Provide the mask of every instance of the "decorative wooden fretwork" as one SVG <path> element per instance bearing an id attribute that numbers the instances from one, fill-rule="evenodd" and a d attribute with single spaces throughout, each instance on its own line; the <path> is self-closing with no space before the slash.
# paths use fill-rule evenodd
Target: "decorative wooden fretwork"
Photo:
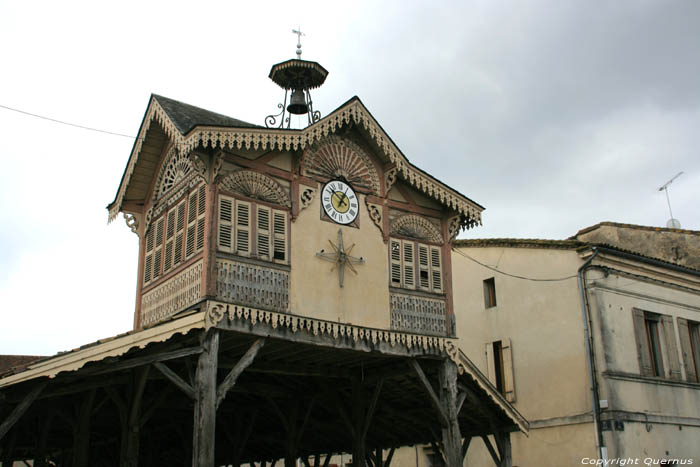
<path id="1" fill-rule="evenodd" d="M 423 217 L 413 214 L 408 214 L 397 218 L 391 222 L 390 231 L 392 235 L 400 235 L 436 243 L 443 243 L 443 238 L 438 228 L 428 220 Z"/>
<path id="2" fill-rule="evenodd" d="M 366 188 L 379 196 L 380 191 L 379 179 L 376 168 L 370 158 L 362 148 L 354 142 L 331 135 L 310 147 L 304 156 L 303 164 L 306 175 L 320 177 L 324 179 L 344 179 L 355 188 Z"/>
<path id="3" fill-rule="evenodd" d="M 289 307 L 289 271 L 237 261 L 220 259 L 216 261 L 217 269 L 217 298 L 222 301 L 280 312 L 287 312 Z"/>
<path id="4" fill-rule="evenodd" d="M 369 202 L 367 197 L 365 197 L 365 202 L 367 209 L 368 214 L 370 218 L 379 229 L 383 233 L 382 216 L 382 206 L 378 204 L 374 204 Z"/>
<path id="5" fill-rule="evenodd" d="M 454 241 L 459 233 L 463 226 L 461 216 L 454 216 L 448 220 L 448 233 L 450 242 Z"/>
<path id="6" fill-rule="evenodd" d="M 239 170 L 228 175 L 219 182 L 221 188 L 228 191 L 242 194 L 248 197 L 264 201 L 289 207 L 291 206 L 290 199 L 286 189 L 281 186 L 272 178 L 264 174 L 250 170 Z"/>
<path id="7" fill-rule="evenodd" d="M 158 322 L 179 312 L 196 303 L 200 298 L 200 293 L 202 269 L 202 261 L 200 260 L 154 289 L 143 295 L 141 308 L 142 318 L 141 325 L 146 326 Z"/>
<path id="8" fill-rule="evenodd" d="M 398 169 L 395 167 L 386 171 L 384 176 L 385 182 L 385 192 L 388 193 L 391 189 L 393 185 L 396 181 L 398 173 Z"/>
<path id="9" fill-rule="evenodd" d="M 300 209 L 306 208 L 310 206 L 317 192 L 317 188 L 307 187 L 300 187 L 299 196 L 300 205 Z"/>
<path id="10" fill-rule="evenodd" d="M 234 128 L 198 126 L 185 135 L 180 132 L 157 101 L 152 99 L 134 147 L 117 195 L 109 210 L 109 221 L 113 220 L 121 210 L 127 187 L 135 169 L 147 133 L 153 122 L 157 122 L 166 134 L 181 150 L 186 152 L 199 147 L 208 148 L 257 150 L 266 148 L 284 151 L 293 151 L 302 150 L 313 144 L 323 140 L 340 129 L 349 125 L 362 126 L 384 154 L 408 183 L 457 212 L 465 216 L 464 227 L 470 228 L 481 224 L 482 207 L 415 167 L 410 163 L 359 100 L 353 100 L 316 123 L 301 130 L 272 130 L 260 128 Z"/>
<path id="11" fill-rule="evenodd" d="M 159 174 L 156 185 L 156 190 L 154 194 L 154 201 L 161 199 L 167 192 L 177 185 L 189 175 L 194 169 L 191 159 L 184 153 L 179 151 L 177 147 L 173 147 L 169 152 Z"/>
<path id="12" fill-rule="evenodd" d="M 139 235 L 139 230 L 138 232 L 139 225 L 139 221 L 138 216 L 132 213 L 124 213 L 123 215 L 127 226 L 129 227 L 132 232 L 138 235 Z"/>
<path id="13" fill-rule="evenodd" d="M 437 299 L 398 293 L 390 293 L 391 329 L 433 335 L 447 335 L 448 329 L 448 325 L 446 317 L 446 304 L 444 299 Z"/>

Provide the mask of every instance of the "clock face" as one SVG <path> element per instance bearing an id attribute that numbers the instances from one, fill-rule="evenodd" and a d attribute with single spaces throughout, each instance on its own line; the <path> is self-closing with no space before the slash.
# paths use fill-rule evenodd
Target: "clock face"
<path id="1" fill-rule="evenodd" d="M 355 193 L 351 187 L 345 182 L 338 180 L 334 180 L 325 184 L 322 193 L 322 198 L 323 208 L 325 212 L 331 219 L 337 223 L 346 225 L 352 223 L 357 217 L 359 210 L 359 204 Z"/>

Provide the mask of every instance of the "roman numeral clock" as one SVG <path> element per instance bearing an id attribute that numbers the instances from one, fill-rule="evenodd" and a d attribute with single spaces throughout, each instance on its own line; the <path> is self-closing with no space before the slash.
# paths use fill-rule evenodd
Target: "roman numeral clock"
<path id="1" fill-rule="evenodd" d="M 355 192 L 347 183 L 341 180 L 332 180 L 324 185 L 322 192 L 322 198 L 323 208 L 326 214 L 335 222 L 343 225 L 347 225 L 353 222 L 357 217 L 359 211 L 358 206 L 358 200 Z"/>

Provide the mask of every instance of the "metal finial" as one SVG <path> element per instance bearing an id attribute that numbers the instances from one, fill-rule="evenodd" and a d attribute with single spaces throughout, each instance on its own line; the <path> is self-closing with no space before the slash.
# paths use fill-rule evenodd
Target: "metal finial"
<path id="1" fill-rule="evenodd" d="M 298 40 L 296 53 L 297 55 L 297 59 L 301 59 L 302 50 L 301 48 L 301 44 L 300 40 L 302 35 L 306 36 L 304 32 L 303 34 L 299 26 L 299 29 L 293 29 L 292 31 L 293 33 L 298 35 Z"/>

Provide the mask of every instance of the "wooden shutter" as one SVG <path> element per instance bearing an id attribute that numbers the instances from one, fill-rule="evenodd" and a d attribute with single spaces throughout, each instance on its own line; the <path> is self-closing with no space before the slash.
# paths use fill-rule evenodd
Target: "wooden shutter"
<path id="1" fill-rule="evenodd" d="M 177 209 L 172 209 L 167 213 L 166 226 L 165 251 L 165 256 L 163 266 L 164 272 L 167 272 L 173 265 L 173 252 L 175 237 L 175 232 L 177 212 Z"/>
<path id="2" fill-rule="evenodd" d="M 202 250 L 204 246 L 205 217 L 206 199 L 206 185 L 202 184 L 198 190 L 197 220 L 197 227 L 196 250 L 198 252 Z"/>
<path id="3" fill-rule="evenodd" d="M 429 250 L 428 246 L 419 244 L 418 247 L 419 283 L 419 288 L 426 290 L 430 290 L 431 286 L 430 273 Z"/>
<path id="4" fill-rule="evenodd" d="M 503 381 L 506 400 L 509 402 L 515 402 L 514 377 L 514 373 L 512 357 L 512 348 L 510 338 L 503 338 L 501 341 L 501 346 L 503 366 Z"/>
<path id="5" fill-rule="evenodd" d="M 674 380 L 681 380 L 680 360 L 679 359 L 672 316 L 662 315 L 661 319 L 663 326 L 665 344 L 665 348 L 669 363 L 670 369 L 670 378 Z"/>
<path id="6" fill-rule="evenodd" d="M 186 204 L 184 200 L 178 204 L 177 209 L 176 229 L 173 264 L 176 266 L 181 263 L 182 259 L 183 247 L 183 243 L 185 220 L 185 212 Z"/>
<path id="7" fill-rule="evenodd" d="M 233 210 L 234 202 L 233 198 L 222 196 L 220 196 L 219 201 L 218 232 L 218 246 L 220 250 L 231 253 L 233 250 L 234 239 L 233 234 Z"/>
<path id="8" fill-rule="evenodd" d="M 153 253 L 155 234 L 155 230 L 154 225 L 151 225 L 146 235 L 146 248 L 144 270 L 144 283 L 148 283 L 151 279 L 153 270 Z"/>
<path id="9" fill-rule="evenodd" d="M 186 243 L 185 254 L 187 259 L 195 253 L 196 230 L 197 212 L 197 193 L 196 191 L 190 194 L 188 206 L 187 221 Z"/>
<path id="10" fill-rule="evenodd" d="M 686 376 L 686 380 L 692 382 L 698 382 L 698 375 L 695 366 L 695 361 L 691 340 L 690 327 L 687 320 L 682 318 L 677 318 L 677 322 L 678 324 L 681 349 Z"/>
<path id="11" fill-rule="evenodd" d="M 434 292 L 442 292 L 442 280 L 441 257 L 440 247 L 430 247 L 431 259 L 431 287 Z"/>
<path id="12" fill-rule="evenodd" d="M 273 213 L 273 249 L 274 247 L 273 256 L 273 260 L 281 262 L 287 262 L 287 216 L 285 211 L 279 211 L 275 210 Z"/>
<path id="13" fill-rule="evenodd" d="M 401 258 L 401 241 L 390 239 L 390 284 L 396 287 L 400 287 L 402 282 L 401 277 L 402 273 Z"/>
<path id="14" fill-rule="evenodd" d="M 250 203 L 241 201 L 236 201 L 235 206 L 236 211 L 235 226 L 236 242 L 235 249 L 237 254 L 245 256 L 249 256 L 251 247 L 250 242 Z"/>
<path id="15" fill-rule="evenodd" d="M 404 287 L 409 288 L 415 288 L 415 266 L 414 247 L 414 243 L 410 241 L 402 241 L 403 253 L 403 273 Z"/>
<path id="16" fill-rule="evenodd" d="M 160 276 L 161 272 L 162 253 L 164 237 L 164 218 L 162 217 L 156 221 L 155 230 L 155 244 L 153 256 L 153 280 Z"/>
<path id="17" fill-rule="evenodd" d="M 260 259 L 271 260 L 271 239 L 270 227 L 271 208 L 263 206 L 257 206 L 257 254 Z"/>
<path id="18" fill-rule="evenodd" d="M 654 371 L 652 365 L 648 340 L 647 338 L 644 311 L 637 309 L 632 309 L 632 313 L 634 330 L 637 347 L 638 358 L 640 367 L 640 374 L 644 376 L 654 376 Z"/>

